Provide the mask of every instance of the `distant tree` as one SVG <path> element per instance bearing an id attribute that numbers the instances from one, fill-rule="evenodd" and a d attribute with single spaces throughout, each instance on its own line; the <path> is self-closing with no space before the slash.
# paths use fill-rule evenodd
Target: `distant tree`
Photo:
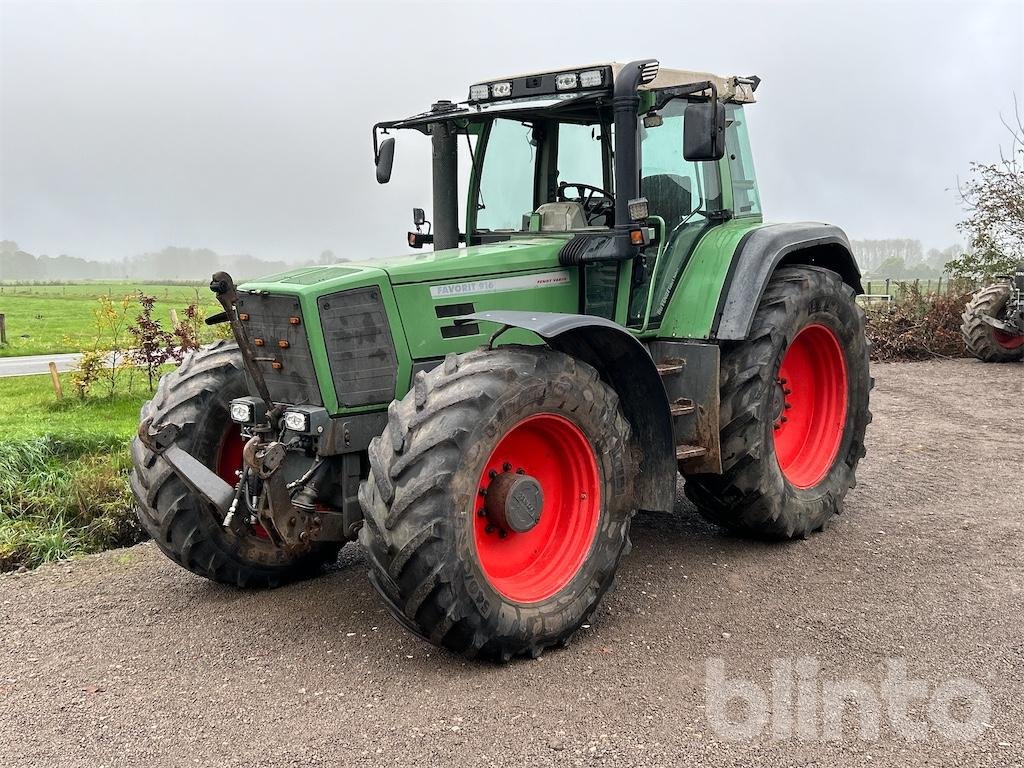
<path id="1" fill-rule="evenodd" d="M 1013 122 L 999 117 L 1010 135 L 1010 147 L 1005 151 L 1000 147 L 1000 161 L 992 163 L 971 163 L 969 179 L 958 187 L 966 215 L 957 227 L 967 236 L 970 251 L 947 263 L 947 270 L 956 277 L 990 280 L 996 275 L 1011 271 L 1014 265 L 1024 259 L 1024 122 L 1015 96 Z"/>
<path id="2" fill-rule="evenodd" d="M 334 264 L 337 260 L 332 250 L 327 249 L 322 252 L 319 258 L 319 264 L 324 265 Z"/>

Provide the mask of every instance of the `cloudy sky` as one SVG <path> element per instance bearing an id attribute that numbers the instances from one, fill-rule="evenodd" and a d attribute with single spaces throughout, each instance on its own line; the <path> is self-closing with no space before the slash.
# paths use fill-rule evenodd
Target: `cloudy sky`
<path id="1" fill-rule="evenodd" d="M 416 134 L 400 135 L 393 183 L 381 188 L 374 180 L 370 144 L 371 123 L 419 112 L 437 98 L 464 99 L 469 83 L 486 77 L 598 61 L 656 57 L 666 66 L 763 77 L 750 121 L 764 206 L 769 220 L 821 219 L 843 225 L 853 238 L 912 237 L 939 248 L 957 240 L 955 182 L 973 160 L 994 160 L 1005 137 L 998 115 L 1011 113 L 1015 91 L 1024 106 L 1024 2 L 895 3 L 831 2 L 690 3 L 528 2 L 325 3 L 299 2 L 0 2 L 0 236 L 31 252 L 104 259 L 128 256 L 174 244 L 273 258 L 315 258 L 324 248 L 352 258 L 402 252 L 412 206 L 429 204 L 429 142 Z"/>

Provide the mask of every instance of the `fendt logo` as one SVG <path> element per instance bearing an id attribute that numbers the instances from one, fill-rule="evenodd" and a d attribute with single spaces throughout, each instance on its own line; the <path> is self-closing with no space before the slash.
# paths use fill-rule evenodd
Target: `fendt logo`
<path id="1" fill-rule="evenodd" d="M 431 286 L 430 290 L 432 298 L 444 298 L 454 296 L 503 292 L 557 286 L 569 284 L 571 278 L 569 271 L 558 271 L 493 279 L 488 279 Z"/>

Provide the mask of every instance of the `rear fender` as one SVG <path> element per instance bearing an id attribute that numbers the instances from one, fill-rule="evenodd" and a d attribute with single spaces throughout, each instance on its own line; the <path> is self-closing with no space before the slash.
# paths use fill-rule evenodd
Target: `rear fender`
<path id="1" fill-rule="evenodd" d="M 858 294 L 863 293 L 859 270 L 846 235 L 839 227 L 818 223 L 772 224 L 752 230 L 738 244 L 721 296 L 711 336 L 719 340 L 742 340 L 747 339 L 760 298 L 777 267 L 796 264 L 820 267 L 834 271 Z"/>
<path id="2" fill-rule="evenodd" d="M 597 370 L 604 381 L 616 391 L 624 414 L 631 427 L 633 445 L 640 455 L 640 470 L 637 486 L 637 505 L 639 509 L 670 512 L 674 506 L 677 471 L 671 415 L 666 390 L 648 350 L 625 328 L 607 319 L 585 315 L 516 311 L 479 312 L 459 319 L 492 322 L 503 326 L 526 329 L 541 337 L 552 348 L 589 364 Z"/>

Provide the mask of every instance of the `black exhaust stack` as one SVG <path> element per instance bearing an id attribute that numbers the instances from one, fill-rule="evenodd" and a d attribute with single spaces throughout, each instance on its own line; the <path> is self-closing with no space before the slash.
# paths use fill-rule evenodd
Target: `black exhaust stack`
<path id="1" fill-rule="evenodd" d="M 432 145 L 433 221 L 433 244 L 434 250 L 457 248 L 459 244 L 458 195 L 457 131 L 453 123 L 445 121 L 431 124 L 430 129 Z M 454 109 L 455 105 L 448 101 L 439 101 L 432 106 L 431 111 L 441 113 Z"/>

